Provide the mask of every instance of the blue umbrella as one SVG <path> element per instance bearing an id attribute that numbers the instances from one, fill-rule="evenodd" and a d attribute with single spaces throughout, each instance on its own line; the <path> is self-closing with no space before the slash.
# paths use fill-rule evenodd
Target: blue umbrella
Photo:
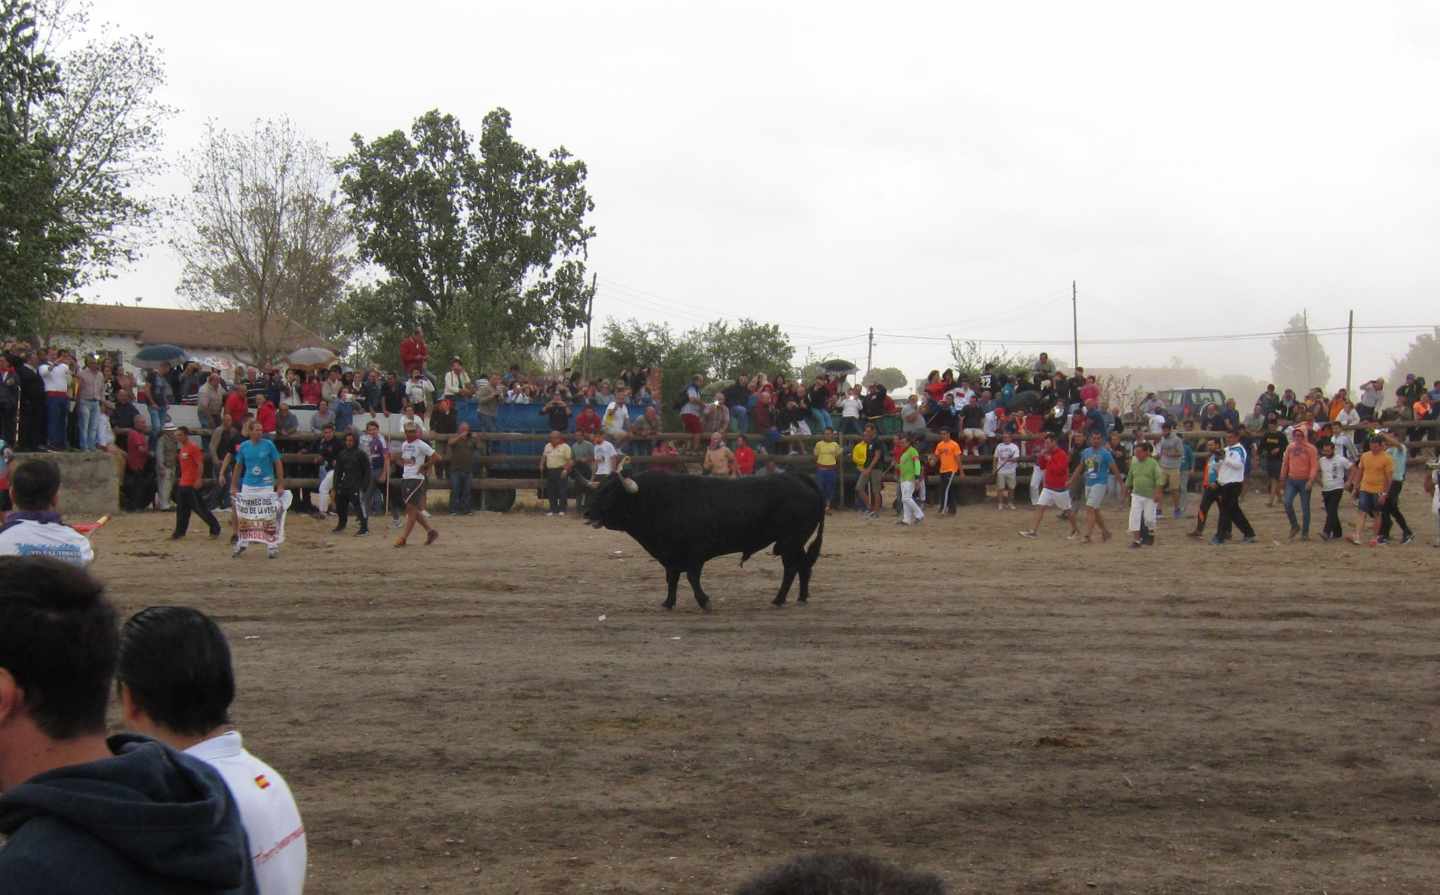
<path id="1" fill-rule="evenodd" d="M 186 352 L 179 347 L 172 344 L 156 344 L 147 346 L 139 350 L 131 359 L 136 365 L 167 367 L 186 358 Z"/>

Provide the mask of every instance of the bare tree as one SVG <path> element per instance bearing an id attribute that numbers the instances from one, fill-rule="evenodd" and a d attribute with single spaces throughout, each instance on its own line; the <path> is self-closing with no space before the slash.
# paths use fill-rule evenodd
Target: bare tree
<path id="1" fill-rule="evenodd" d="M 202 309 L 239 311 L 247 322 L 248 348 L 255 363 L 269 363 L 294 346 L 305 330 L 323 329 L 354 268 L 352 228 L 337 194 L 335 177 L 324 146 L 298 132 L 288 119 L 257 121 L 250 133 L 229 133 L 209 123 L 202 144 L 182 162 L 192 184 L 192 192 L 179 203 L 182 232 L 172 243 L 181 257 L 184 271 L 177 291 Z"/>

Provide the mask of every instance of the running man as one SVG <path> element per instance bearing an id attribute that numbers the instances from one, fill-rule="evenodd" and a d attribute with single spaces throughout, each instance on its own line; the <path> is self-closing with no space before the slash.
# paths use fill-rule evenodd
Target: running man
<path id="1" fill-rule="evenodd" d="M 1048 432 L 1044 438 L 1044 448 L 1035 461 L 1032 476 L 1043 474 L 1042 488 L 1036 504 L 1037 508 L 1031 528 L 1020 532 L 1021 536 L 1032 539 L 1038 537 L 1038 529 L 1047 509 L 1051 507 L 1068 512 L 1073 508 L 1068 488 L 1069 476 L 1069 457 L 1066 451 L 1058 446 L 1054 435 Z M 1078 539 L 1079 535 L 1075 514 L 1071 512 L 1069 516 L 1070 532 L 1067 536 L 1068 540 Z"/>
<path id="2" fill-rule="evenodd" d="M 432 544 L 439 538 L 439 533 L 424 516 L 427 477 L 434 464 L 435 451 L 428 443 L 420 439 L 418 426 L 411 421 L 404 424 L 405 441 L 401 444 L 400 453 L 402 466 L 401 501 L 405 509 L 406 519 L 402 532 L 395 542 L 395 547 L 404 547 L 415 525 L 419 524 L 426 532 L 426 545 Z"/>
<path id="3" fill-rule="evenodd" d="M 915 498 L 916 488 L 916 480 L 924 474 L 918 452 L 906 435 L 896 435 L 896 444 L 901 452 L 896 464 L 896 471 L 903 517 L 896 523 L 908 526 L 923 522 L 925 514 Z"/>
<path id="4" fill-rule="evenodd" d="M 1219 465 L 1218 475 L 1220 515 L 1217 525 L 1217 531 L 1211 543 L 1218 546 L 1224 544 L 1231 536 L 1233 528 L 1239 527 L 1242 536 L 1242 543 L 1252 543 L 1256 542 L 1255 533 L 1240 505 L 1240 500 L 1247 467 L 1248 453 L 1241 441 L 1240 430 L 1230 430 L 1225 435 L 1226 447 Z"/>

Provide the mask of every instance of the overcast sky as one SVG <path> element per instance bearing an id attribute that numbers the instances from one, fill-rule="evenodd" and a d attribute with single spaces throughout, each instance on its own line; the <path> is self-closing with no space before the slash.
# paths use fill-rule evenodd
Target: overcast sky
<path id="1" fill-rule="evenodd" d="M 1312 327 L 1341 326 L 1353 307 L 1358 325 L 1433 324 L 1440 268 L 1440 118 L 1433 113 L 1440 76 L 1440 4 L 1423 2 L 1070 2 L 903 4 L 675 2 L 336 2 L 255 0 L 239 6 L 160 0 L 101 0 L 96 13 L 126 31 L 153 33 L 168 62 L 167 101 L 181 108 L 168 133 L 175 154 L 194 146 L 206 118 L 230 129 L 283 113 L 340 155 L 354 132 L 369 138 L 403 127 L 431 107 L 454 114 L 473 132 L 492 107 L 510 109 L 518 139 L 543 150 L 562 144 L 588 163 L 598 232 L 590 256 L 600 284 L 595 315 L 667 320 L 681 328 L 726 315 L 780 322 L 801 350 L 865 361 L 865 330 L 877 330 L 875 361 L 915 376 L 947 359 L 943 336 L 1052 341 L 1052 353 L 1069 357 L 1071 280 L 1079 281 L 1081 360 L 1089 366 L 1167 362 L 1173 354 L 1214 371 L 1267 375 L 1272 352 L 1264 339 L 1172 344 L 1086 344 L 1086 340 L 1265 333 L 1307 307 Z M 98 290 L 100 300 L 176 305 L 177 260 L 160 246 L 140 266 Z M 1355 381 L 1387 370 L 1413 333 L 1358 334 Z M 1344 334 L 1324 337 L 1340 385 L 1344 374 Z M 156 181 L 156 192 L 182 192 L 174 179 Z"/>

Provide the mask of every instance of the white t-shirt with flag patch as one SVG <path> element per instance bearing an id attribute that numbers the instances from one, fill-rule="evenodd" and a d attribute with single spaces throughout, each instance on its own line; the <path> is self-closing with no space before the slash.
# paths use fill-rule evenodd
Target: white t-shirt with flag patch
<path id="1" fill-rule="evenodd" d="M 245 750 L 239 732 L 232 731 L 203 741 L 187 749 L 186 753 L 206 762 L 220 774 L 234 798 L 249 841 L 257 888 L 262 895 L 301 895 L 304 887 L 307 858 L 307 846 L 303 824 L 295 801 L 286 781 L 271 767 Z"/>
<path id="2" fill-rule="evenodd" d="M 93 549 L 88 538 L 73 528 L 62 523 L 47 523 L 30 520 L 20 520 L 0 533 L 0 555 L 27 556 L 40 556 L 54 558 L 83 568 L 88 566 L 94 559 Z"/>

